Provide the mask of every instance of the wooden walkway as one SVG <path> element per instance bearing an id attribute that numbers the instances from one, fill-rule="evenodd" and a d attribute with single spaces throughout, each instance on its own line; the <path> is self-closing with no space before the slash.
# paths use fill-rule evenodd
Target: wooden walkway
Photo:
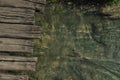
<path id="1" fill-rule="evenodd" d="M 39 39 L 40 37 L 40 27 L 35 25 L 35 11 L 40 11 L 41 14 L 44 10 L 45 2 L 45 0 L 0 0 L 0 80 L 28 80 L 28 78 L 27 74 L 23 75 L 16 75 L 9 72 L 24 71 L 22 72 L 29 71 L 35 71 L 36 67 L 37 57 L 27 57 L 21 55 L 33 54 L 33 39 Z"/>

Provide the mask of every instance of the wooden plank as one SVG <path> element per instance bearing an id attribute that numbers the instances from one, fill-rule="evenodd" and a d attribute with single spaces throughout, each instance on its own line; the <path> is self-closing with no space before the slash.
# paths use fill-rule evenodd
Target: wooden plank
<path id="1" fill-rule="evenodd" d="M 35 4 L 35 8 L 37 12 L 42 12 L 43 13 L 45 9 L 46 0 L 24 0 L 30 2 L 31 2 Z"/>
<path id="2" fill-rule="evenodd" d="M 0 38 L 0 52 L 17 52 L 28 53 L 32 53 L 33 52 L 32 41 L 28 40 L 18 39 L 4 38 Z"/>
<path id="3" fill-rule="evenodd" d="M 7 45 L 17 45 L 28 46 L 32 47 L 33 45 L 33 44 L 32 40 L 17 39 L 7 38 L 0 38 L 0 44 Z"/>
<path id="4" fill-rule="evenodd" d="M 23 8 L 27 8 L 34 9 L 34 3 L 30 2 L 26 0 L 0 0 L 0 6 L 5 7 L 10 7 Z"/>
<path id="5" fill-rule="evenodd" d="M 6 61 L 8 62 L 4 61 L 0 61 L 0 70 L 7 71 L 35 71 L 36 65 L 36 63 L 34 62 L 10 62 Z"/>
<path id="6" fill-rule="evenodd" d="M 4 37 L 13 38 L 20 38 L 29 39 L 36 38 L 40 38 L 40 36 L 41 30 L 39 26 L 29 25 L 24 25 L 20 24 L 22 25 L 18 24 L 0 24 L 0 37 Z"/>
<path id="7" fill-rule="evenodd" d="M 46 0 L 26 0 L 24 1 L 28 1 L 38 4 L 46 4 Z"/>
<path id="8" fill-rule="evenodd" d="M 0 73 L 0 80 L 28 80 L 28 76 L 26 75 L 16 75 L 6 74 Z"/>
<path id="9" fill-rule="evenodd" d="M 0 7 L 0 22 L 5 23 L 12 23 L 25 24 L 35 24 L 35 20 L 34 15 L 35 11 L 30 9 L 27 9 L 23 8 L 25 9 L 18 8 L 4 7 Z"/>
<path id="10" fill-rule="evenodd" d="M 37 57 L 24 57 L 12 56 L 5 56 L 1 55 L 0 57 L 0 61 L 7 61 L 12 62 L 10 61 L 14 62 L 12 61 L 17 62 L 37 62 Z"/>

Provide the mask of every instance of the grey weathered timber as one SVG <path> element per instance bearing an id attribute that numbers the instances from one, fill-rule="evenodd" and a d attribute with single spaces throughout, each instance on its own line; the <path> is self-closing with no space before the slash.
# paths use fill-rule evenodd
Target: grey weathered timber
<path id="1" fill-rule="evenodd" d="M 7 38 L 0 38 L 0 44 L 7 45 L 17 45 L 28 46 L 32 47 L 33 45 L 33 44 L 32 40 L 17 39 Z"/>
<path id="2" fill-rule="evenodd" d="M 4 55 L 0 56 L 0 61 L 4 61 L 8 62 L 7 61 L 11 62 L 15 61 L 13 62 L 37 62 L 37 57 L 24 57 L 12 56 L 2 56 Z"/>
<path id="3" fill-rule="evenodd" d="M 2 70 L 7 71 L 5 70 L 10 71 L 35 71 L 36 67 L 36 62 L 16 62 L 12 61 L 14 62 L 4 61 L 0 61 L 0 70 Z"/>
<path id="4" fill-rule="evenodd" d="M 43 13 L 45 8 L 46 0 L 24 0 L 26 1 L 34 3 L 36 5 L 34 5 L 36 10 Z"/>
<path id="5" fill-rule="evenodd" d="M 46 1 L 44 0 L 0 0 L 0 7 L 7 7 L 18 8 L 22 8 L 26 9 L 24 8 L 29 9 L 33 9 L 31 10 L 39 9 L 40 12 L 43 12 L 44 11 L 44 7 L 46 3 Z"/>
<path id="6" fill-rule="evenodd" d="M 0 52 L 17 52 L 28 53 L 32 53 L 33 51 L 33 49 L 32 44 L 33 46 L 32 42 L 33 41 L 21 39 L 17 39 L 5 38 L 0 38 Z"/>
<path id="7" fill-rule="evenodd" d="M 35 11 L 30 9 L 24 9 L 18 8 L 4 7 L 0 7 L 0 22 L 7 23 L 16 23 L 20 24 L 18 23 L 23 24 L 34 24 L 35 23 L 34 16 Z"/>
<path id="8" fill-rule="evenodd" d="M 10 38 L 21 38 L 24 39 L 22 38 L 27 39 L 31 39 L 40 38 L 40 36 L 41 30 L 39 26 L 32 25 L 28 25 L 16 24 L 6 24 L 2 23 L 4 24 L 0 24 L 0 37 L 2 37 L 7 38 L 5 37 Z"/>
<path id="9" fill-rule="evenodd" d="M 21 8 L 25 8 L 34 9 L 35 7 L 34 8 L 34 3 L 30 2 L 26 0 L 0 0 L 0 6 L 3 7 L 10 7 Z"/>
<path id="10" fill-rule="evenodd" d="M 28 76 L 26 75 L 16 75 L 6 74 L 0 73 L 0 80 L 28 80 Z"/>
<path id="11" fill-rule="evenodd" d="M 25 55 L 29 53 L 33 53 L 33 48 L 34 42 L 33 44 L 33 39 L 39 39 L 41 38 L 40 33 L 41 35 L 41 31 L 40 27 L 35 25 L 35 12 L 44 12 L 44 7 L 46 3 L 45 0 L 0 0 L 0 80 L 28 80 L 28 76 L 24 75 L 12 75 L 12 73 L 13 73 L 17 71 L 35 71 L 36 67 L 37 57 L 24 57 L 19 55 Z M 6 72 L 10 71 L 11 74 L 6 73 Z M 9 54 L 9 53 L 13 53 L 14 54 Z M 17 57 L 16 55 L 17 53 Z"/>
<path id="12" fill-rule="evenodd" d="M 12 71 L 11 70 L 13 71 L 20 70 L 30 71 L 28 70 L 32 71 L 36 71 L 35 70 L 37 59 L 36 57 L 25 57 L 11 56 L 0 56 L 0 70 L 6 70 L 4 71 L 8 70 Z"/>
<path id="13" fill-rule="evenodd" d="M 46 0 L 26 0 L 24 1 L 28 1 L 38 4 L 46 4 Z"/>

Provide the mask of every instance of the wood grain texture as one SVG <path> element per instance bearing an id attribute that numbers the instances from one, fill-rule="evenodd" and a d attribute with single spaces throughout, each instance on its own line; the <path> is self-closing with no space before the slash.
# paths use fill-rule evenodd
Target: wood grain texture
<path id="1" fill-rule="evenodd" d="M 7 71 L 35 71 L 36 67 L 36 63 L 34 62 L 12 62 L 0 61 L 0 70 Z"/>
<path id="2" fill-rule="evenodd" d="M 26 1 L 34 3 L 35 9 L 37 12 L 45 13 L 44 12 L 45 8 L 46 0 L 24 0 Z"/>
<path id="3" fill-rule="evenodd" d="M 24 1 L 32 2 L 38 4 L 46 4 L 46 0 L 26 0 Z"/>
<path id="4" fill-rule="evenodd" d="M 23 8 L 27 8 L 34 9 L 34 3 L 30 2 L 26 0 L 0 0 L 0 6 L 3 7 L 10 7 Z"/>
<path id="5" fill-rule="evenodd" d="M 4 38 L 0 38 L 0 52 L 13 52 L 18 53 L 16 52 L 21 53 L 19 52 L 24 53 L 33 53 L 33 46 L 32 48 L 33 44 L 32 41 L 28 40 L 18 39 Z"/>
<path id="6" fill-rule="evenodd" d="M 13 62 L 13 61 L 16 62 L 37 62 L 37 57 L 24 57 L 12 56 L 5 56 L 1 55 L 0 57 L 0 61 Z"/>
<path id="7" fill-rule="evenodd" d="M 6 74 L 0 73 L 0 80 L 28 80 L 28 76 L 26 75 L 16 75 Z"/>
<path id="8" fill-rule="evenodd" d="M 28 80 L 28 76 L 24 75 L 15 75 L 5 74 L 6 72 L 10 71 L 35 71 L 36 67 L 37 57 L 22 57 L 25 54 L 29 53 L 33 53 L 33 48 L 34 42 L 33 44 L 33 39 L 39 39 L 41 38 L 40 33 L 41 35 L 41 28 L 37 26 L 35 26 L 35 13 L 38 9 L 39 12 L 44 12 L 44 8 L 46 3 L 46 0 L 0 0 L 0 54 L 0 71 L 4 71 L 2 72 L 0 74 L 0 80 Z M 20 55 L 21 54 L 22 56 L 15 56 L 16 54 Z M 10 53 L 16 53 L 14 54 L 8 54 Z M 3 73 L 4 72 L 4 75 Z"/>
<path id="9" fill-rule="evenodd" d="M 35 17 L 34 19 L 35 15 L 34 17 L 35 11 L 34 10 L 28 9 L 15 8 L 7 7 L 0 7 L 0 22 L 3 23 L 11 23 L 24 24 L 35 24 Z"/>
<path id="10" fill-rule="evenodd" d="M 29 25 L 15 24 L 2 24 L 1 22 L 0 27 L 0 37 L 14 38 L 20 38 L 24 39 L 22 38 L 26 39 L 30 39 L 41 38 L 40 34 L 41 32 L 41 28 L 39 26 Z"/>

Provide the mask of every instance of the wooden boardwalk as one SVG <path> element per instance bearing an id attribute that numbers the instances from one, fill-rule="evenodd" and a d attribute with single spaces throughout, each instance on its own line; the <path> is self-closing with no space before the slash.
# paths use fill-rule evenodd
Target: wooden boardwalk
<path id="1" fill-rule="evenodd" d="M 44 10 L 45 2 L 45 0 L 0 0 L 0 80 L 27 80 L 29 79 L 27 75 L 27 74 L 20 75 L 16 75 L 12 73 L 8 73 L 8 72 L 25 71 L 35 71 L 36 67 L 37 57 L 28 57 L 22 56 L 22 54 L 26 55 L 27 54 L 32 54 L 33 52 L 33 39 L 38 39 L 40 38 L 40 34 L 41 30 L 40 27 L 35 25 L 35 11 L 40 11 L 41 14 Z M 17 57 L 16 55 L 17 53 Z"/>

